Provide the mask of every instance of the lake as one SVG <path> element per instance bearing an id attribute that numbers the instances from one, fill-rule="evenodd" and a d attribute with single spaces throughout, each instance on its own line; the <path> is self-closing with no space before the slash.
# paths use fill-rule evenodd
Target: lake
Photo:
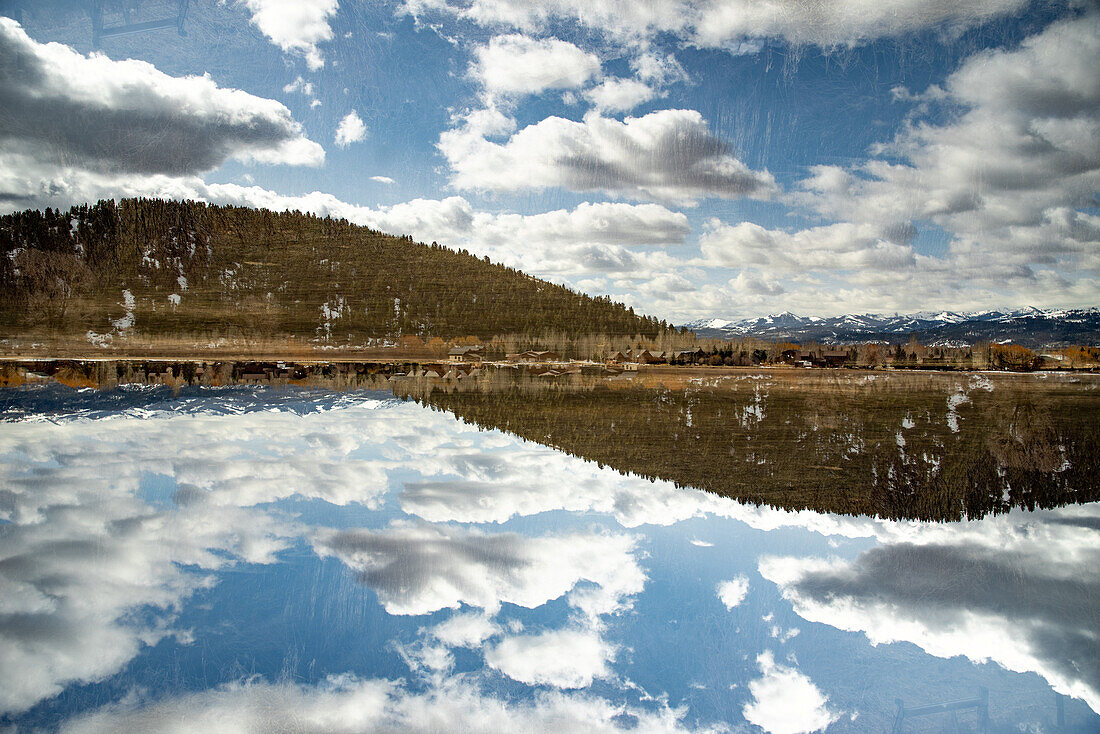
<path id="1" fill-rule="evenodd" d="M 1090 375 L 876 375 L 818 373 L 799 382 L 767 371 L 714 378 L 496 375 L 454 384 L 406 377 L 342 381 L 342 391 L 307 385 L 123 385 L 106 391 L 49 384 L 0 390 L 0 726 L 64 731 L 749 731 L 753 732 L 1096 731 L 1100 729 L 1100 509 L 1097 483 L 1098 378 Z"/>

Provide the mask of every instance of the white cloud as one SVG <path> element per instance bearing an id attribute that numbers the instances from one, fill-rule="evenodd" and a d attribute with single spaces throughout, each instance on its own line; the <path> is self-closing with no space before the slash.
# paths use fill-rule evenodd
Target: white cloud
<path id="1" fill-rule="evenodd" d="M 402 9 L 417 16 L 443 13 L 473 21 L 487 27 L 505 26 L 533 32 L 563 19 L 603 33 L 620 42 L 644 45 L 659 33 L 671 33 L 700 46 L 738 48 L 742 42 L 767 38 L 781 38 L 793 43 L 827 46 L 854 45 L 882 37 L 897 36 L 933 28 L 960 29 L 1021 10 L 1026 4 L 1026 0 L 978 0 L 966 3 L 945 4 L 936 0 L 894 0 L 888 3 L 857 0 L 822 1 L 776 0 L 767 3 L 750 0 L 550 0 L 535 3 L 528 0 L 405 0 Z"/>
<path id="2" fill-rule="evenodd" d="M 587 688 L 596 679 L 609 677 L 610 673 L 608 662 L 614 658 L 615 648 L 601 638 L 596 630 L 563 629 L 543 632 L 538 634 L 507 637 L 484 653 L 488 665 L 515 680 L 531 685 L 546 685 L 567 689 Z"/>
<path id="3" fill-rule="evenodd" d="M 346 147 L 352 143 L 359 142 L 365 139 L 367 132 L 367 128 L 355 110 L 353 109 L 344 117 L 340 120 L 335 136 L 335 144 L 341 147 Z"/>
<path id="4" fill-rule="evenodd" d="M 313 97 L 313 84 L 304 79 L 299 74 L 296 79 L 283 87 L 284 93 L 300 93 L 309 97 Z"/>
<path id="5" fill-rule="evenodd" d="M 729 226 L 713 218 L 706 225 L 706 231 L 699 241 L 702 252 L 709 263 L 729 267 L 756 267 L 768 273 L 863 269 L 878 270 L 895 270 L 913 266 L 917 260 L 911 245 L 889 241 L 878 227 L 868 224 L 839 223 L 789 233 L 782 230 L 770 230 L 749 222 Z"/>
<path id="6" fill-rule="evenodd" d="M 324 58 L 317 46 L 321 42 L 330 40 L 333 35 L 328 19 L 337 12 L 338 0 L 239 0 L 251 13 L 251 20 L 269 40 L 287 52 L 303 56 L 309 68 L 315 71 L 324 67 Z"/>
<path id="7" fill-rule="evenodd" d="M 370 180 L 380 183 L 389 185 L 395 183 L 394 179 L 390 177 L 379 175 L 374 176 L 370 176 Z"/>
<path id="8" fill-rule="evenodd" d="M 1100 15 L 1093 13 L 1056 22 L 1015 48 L 986 50 L 965 60 L 945 82 L 918 96 L 899 89 L 893 95 L 902 104 L 918 103 L 911 118 L 888 144 L 873 147 L 874 157 L 850 168 L 816 165 L 785 201 L 832 222 L 797 230 L 769 229 L 750 222 L 726 223 L 711 219 L 700 239 L 703 265 L 740 269 L 728 286 L 707 294 L 712 304 L 726 302 L 731 313 L 790 310 L 821 315 L 857 312 L 909 311 L 936 308 L 972 310 L 998 305 L 1070 306 L 1095 304 L 1100 288 L 1100 218 L 1088 211 L 1100 186 L 1100 88 L 1092 69 L 1100 64 Z M 933 256 L 920 254 L 915 247 L 925 232 L 947 240 L 946 252 Z M 932 110 L 938 115 L 935 121 L 924 119 Z"/>
<path id="9" fill-rule="evenodd" d="M 589 79 L 599 74 L 601 64 L 597 56 L 584 51 L 573 44 L 553 38 L 537 39 L 519 35 L 494 36 L 487 45 L 476 48 L 469 72 L 490 94 L 513 95 L 536 94 L 549 89 L 570 89 L 583 86 Z"/>
<path id="10" fill-rule="evenodd" d="M 758 3 L 753 0 L 712 0 L 702 4 L 694 21 L 694 40 L 704 46 L 725 46 L 744 40 L 764 38 L 780 38 L 795 44 L 811 44 L 827 47 L 838 45 L 853 46 L 879 38 L 895 36 L 941 27 L 960 29 L 1021 10 L 1026 4 L 1026 0 L 975 0 L 965 3 L 943 3 L 936 0 L 897 0 L 886 2 L 862 0 L 813 1 L 785 0 Z"/>
<path id="11" fill-rule="evenodd" d="M 320 165 L 325 157 L 320 146 L 306 139 L 284 104 L 233 89 L 221 88 L 207 76 L 170 77 L 144 61 L 114 61 L 102 55 L 83 56 L 59 43 L 41 44 L 31 39 L 15 21 L 0 17 L 0 69 L 7 80 L 0 92 L 0 108 L 19 111 L 0 120 L 0 155 L 38 166 L 83 167 L 93 171 L 176 175 L 209 171 L 230 158 L 250 162 Z M 23 175 L 19 169 L 7 175 L 17 177 Z"/>
<path id="12" fill-rule="evenodd" d="M 414 693 L 388 680 L 364 680 L 349 674 L 331 677 L 317 686 L 259 682 L 230 684 L 217 689 L 156 701 L 146 701 L 136 695 L 65 722 L 60 730 L 65 734 L 80 734 L 107 731 L 140 731 L 155 734 L 179 734 L 196 731 L 215 731 L 226 734 L 290 730 L 334 734 L 369 731 L 381 734 L 415 734 L 458 730 L 475 734 L 517 731 L 547 734 L 564 731 L 609 732 L 636 731 L 656 734 L 693 731 L 715 731 L 711 729 L 688 729 L 681 720 L 687 711 L 662 705 L 646 708 L 626 706 L 593 696 L 552 691 L 537 693 L 531 701 L 513 702 L 487 695 L 470 683 L 459 678 L 443 680 L 422 692 Z"/>
<path id="13" fill-rule="evenodd" d="M 641 591 L 645 578 L 634 556 L 634 541 L 630 536 L 582 533 L 558 536 L 526 537 L 512 533 L 489 534 L 476 530 L 398 522 L 383 530 L 350 530 L 322 533 L 313 541 L 317 554 L 335 556 L 355 571 L 362 582 L 374 590 L 389 614 L 424 614 L 465 604 L 495 613 L 504 602 L 532 608 L 567 594 L 571 604 L 589 617 L 614 612 L 628 603 L 626 598 Z M 591 581 L 596 587 L 573 588 L 581 581 Z"/>
<path id="14" fill-rule="evenodd" d="M 474 613 L 465 613 L 452 616 L 429 630 L 430 636 L 449 647 L 477 647 L 486 640 L 501 633 L 501 629 L 492 619 L 484 614 Z"/>
<path id="15" fill-rule="evenodd" d="M 828 708 L 827 699 L 807 676 L 796 669 L 776 663 L 771 651 L 766 651 L 756 658 L 762 675 L 749 683 L 749 690 L 753 697 L 752 701 L 744 706 L 742 712 L 746 720 L 760 727 L 770 734 L 807 734 L 825 729 L 838 718 L 838 714 Z"/>
<path id="16" fill-rule="evenodd" d="M 730 580 L 720 582 L 717 587 L 717 593 L 719 598 L 727 609 L 732 609 L 740 605 L 747 596 L 749 588 L 749 583 L 747 577 L 740 575 Z"/>
<path id="17" fill-rule="evenodd" d="M 605 80 L 598 85 L 584 92 L 585 97 L 598 111 L 615 112 L 621 112 L 628 111 L 639 105 L 652 99 L 657 96 L 657 90 L 645 83 L 636 79 L 628 79 L 610 78 Z"/>
<path id="18" fill-rule="evenodd" d="M 133 430 L 137 419 L 118 419 L 97 424 L 98 431 L 90 432 L 86 421 L 6 423 L 0 447 L 6 458 L 0 469 L 0 480 L 5 488 L 4 533 L 0 535 L 0 614 L 11 615 L 0 633 L 0 711 L 19 711 L 61 691 L 68 683 L 101 681 L 120 670 L 143 648 L 171 635 L 185 641 L 187 637 L 172 626 L 179 606 L 197 590 L 214 583 L 206 573 L 240 561 L 269 564 L 297 532 L 293 525 L 234 503 L 203 501 L 205 497 L 240 491 L 238 486 L 210 487 L 168 509 L 152 508 L 138 497 L 143 472 L 154 469 L 169 474 L 172 459 L 204 450 L 178 441 L 181 432 L 212 447 L 226 439 L 217 419 L 142 420 L 142 431 Z M 150 615 L 133 615 L 138 608 L 149 608 Z"/>
<path id="19" fill-rule="evenodd" d="M 946 658 L 962 655 L 976 662 L 994 661 L 1010 671 L 1039 673 L 1060 693 L 1082 699 L 1100 713 L 1100 658 L 1091 601 L 1100 591 L 1100 545 L 1096 528 L 1100 507 L 1095 503 L 1036 513 L 1018 512 L 945 527 L 928 524 L 885 524 L 878 533 L 882 544 L 849 561 L 802 558 L 764 557 L 759 564 L 761 575 L 776 584 L 802 618 L 846 630 L 864 632 L 873 645 L 907 640 L 934 656 Z M 956 593 L 960 586 L 968 589 L 966 596 Z"/>
<path id="20" fill-rule="evenodd" d="M 502 144 L 484 138 L 484 130 L 466 120 L 440 136 L 439 148 L 452 168 L 452 184 L 460 188 L 506 191 L 559 187 L 572 191 L 603 191 L 633 198 L 691 203 L 705 197 L 734 198 L 744 197 L 769 198 L 778 191 L 773 177 L 766 171 L 755 171 L 733 156 L 729 145 L 712 134 L 699 112 L 691 110 L 663 110 L 620 121 L 589 113 L 579 122 L 552 116 L 518 131 Z"/>
<path id="21" fill-rule="evenodd" d="M 674 55 L 668 54 L 661 56 L 653 52 L 643 52 L 632 58 L 630 64 L 632 69 L 640 80 L 660 86 L 689 81 L 689 76 Z"/>

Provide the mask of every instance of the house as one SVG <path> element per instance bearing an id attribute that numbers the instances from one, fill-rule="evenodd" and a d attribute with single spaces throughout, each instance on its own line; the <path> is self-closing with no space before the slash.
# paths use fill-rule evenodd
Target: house
<path id="1" fill-rule="evenodd" d="M 451 349 L 448 353 L 448 359 L 452 362 L 481 362 L 483 347 L 479 346 L 459 346 Z"/>
<path id="2" fill-rule="evenodd" d="M 654 364 L 665 363 L 668 361 L 666 352 L 653 350 L 643 349 L 633 355 L 633 361 L 643 364 Z"/>
<path id="3" fill-rule="evenodd" d="M 700 348 L 684 350 L 674 352 L 672 361 L 679 363 L 686 363 L 695 364 L 704 357 L 704 351 Z"/>
<path id="4" fill-rule="evenodd" d="M 800 351 L 802 350 L 795 348 L 782 351 L 780 355 L 780 361 L 785 363 L 792 364 L 800 360 Z"/>
<path id="5" fill-rule="evenodd" d="M 844 365 L 849 359 L 849 355 L 847 351 L 833 350 L 835 351 L 825 351 L 822 355 L 822 359 L 826 367 L 839 367 Z"/>

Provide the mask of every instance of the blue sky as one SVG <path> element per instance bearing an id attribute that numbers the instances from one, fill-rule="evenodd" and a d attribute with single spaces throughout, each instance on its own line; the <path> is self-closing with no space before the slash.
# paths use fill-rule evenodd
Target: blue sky
<path id="1" fill-rule="evenodd" d="M 1100 81 L 1100 20 L 1085 3 L 994 0 L 949 4 L 927 0 L 862 1 L 656 0 L 404 0 L 207 0 L 191 3 L 183 37 L 169 30 L 105 39 L 94 58 L 89 17 L 80 0 L 52 0 L 18 13 L 8 3 L 0 41 L 9 115 L 0 121 L 0 205 L 8 210 L 128 195 L 156 195 L 314 211 L 474 252 L 596 295 L 608 293 L 649 313 L 678 322 L 706 316 L 752 316 L 788 310 L 807 315 L 1023 306 L 1095 306 L 1100 292 Z M 133 20 L 164 16 L 176 3 L 151 0 L 139 4 Z M 107 25 L 123 20 L 108 4 Z"/>

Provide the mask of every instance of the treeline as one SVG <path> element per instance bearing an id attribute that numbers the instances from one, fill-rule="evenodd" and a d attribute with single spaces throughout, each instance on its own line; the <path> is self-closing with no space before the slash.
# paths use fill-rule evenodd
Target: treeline
<path id="1" fill-rule="evenodd" d="M 65 334 L 112 339 L 130 335 L 179 336 L 195 339 L 296 337 L 335 346 L 406 336 L 486 339 L 507 333 L 534 339 L 550 332 L 572 339 L 584 333 L 653 340 L 670 326 L 605 297 L 590 297 L 460 251 L 389 235 L 339 220 L 295 212 L 276 212 L 187 201 L 129 199 L 56 210 L 32 210 L 0 216 L 0 325 L 8 335 L 24 333 Z"/>

